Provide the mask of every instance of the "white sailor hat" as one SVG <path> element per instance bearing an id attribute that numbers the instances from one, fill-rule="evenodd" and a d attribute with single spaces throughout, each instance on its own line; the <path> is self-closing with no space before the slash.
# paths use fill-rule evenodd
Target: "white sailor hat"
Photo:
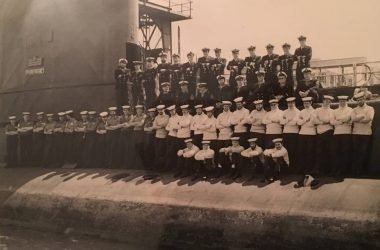
<path id="1" fill-rule="evenodd" d="M 211 141 L 205 140 L 200 143 L 204 144 L 210 144 L 210 142 Z"/>
<path id="2" fill-rule="evenodd" d="M 159 105 L 155 108 L 158 110 L 160 110 L 165 109 L 165 105 Z"/>
<path id="3" fill-rule="evenodd" d="M 247 142 L 257 142 L 258 138 L 251 138 L 247 140 L 249 141 Z"/>
<path id="4" fill-rule="evenodd" d="M 90 115 L 94 115 L 98 112 L 94 111 L 89 111 L 88 114 Z"/>
<path id="5" fill-rule="evenodd" d="M 143 109 L 144 108 L 143 105 L 137 105 L 136 104 L 135 109 Z"/>
<path id="6" fill-rule="evenodd" d="M 263 104 L 263 100 L 261 99 L 259 100 L 254 101 L 255 106 L 256 105 L 259 104 Z"/>
<path id="7" fill-rule="evenodd" d="M 194 141 L 190 138 L 183 141 L 186 143 L 192 142 Z"/>
<path id="8" fill-rule="evenodd" d="M 36 115 L 39 116 L 46 114 L 43 112 L 37 112 Z"/>
<path id="9" fill-rule="evenodd" d="M 226 105 L 232 105 L 231 101 L 226 100 L 221 102 L 223 103 L 221 104 Z"/>
<path id="10" fill-rule="evenodd" d="M 195 109 L 203 108 L 203 105 L 201 104 L 194 106 Z"/>
<path id="11" fill-rule="evenodd" d="M 199 83 L 198 86 L 201 87 L 206 87 L 207 85 L 207 83 L 201 82 L 203 83 Z"/>
<path id="12" fill-rule="evenodd" d="M 109 107 L 108 110 L 111 111 L 116 111 L 117 109 L 117 107 Z"/>
<path id="13" fill-rule="evenodd" d="M 278 103 L 278 100 L 276 99 L 273 99 L 269 100 L 270 105 L 271 104 L 274 103 Z"/>
<path id="14" fill-rule="evenodd" d="M 65 115 L 72 114 L 74 111 L 73 110 L 69 110 L 65 112 L 67 114 Z"/>
<path id="15" fill-rule="evenodd" d="M 276 138 L 271 141 L 274 143 L 278 143 L 278 142 L 282 143 L 283 139 L 281 138 Z"/>
<path id="16" fill-rule="evenodd" d="M 124 58 L 120 58 L 118 61 L 119 63 L 123 63 L 127 64 L 128 62 L 128 60 Z"/>
<path id="17" fill-rule="evenodd" d="M 98 115 L 101 117 L 105 117 L 108 116 L 108 112 L 102 112 Z"/>
<path id="18" fill-rule="evenodd" d="M 302 99 L 303 102 L 308 102 L 312 101 L 312 97 L 305 97 L 303 98 Z"/>
<path id="19" fill-rule="evenodd" d="M 212 106 L 208 106 L 210 107 L 206 107 L 204 110 L 207 112 L 209 112 L 214 110 L 214 107 Z"/>
<path id="20" fill-rule="evenodd" d="M 256 70 L 256 75 L 265 75 L 265 71 L 263 70 L 258 70 L 257 72 Z"/>
<path id="21" fill-rule="evenodd" d="M 176 106 L 174 105 L 167 107 L 166 109 L 169 111 L 175 110 Z"/>
<path id="22" fill-rule="evenodd" d="M 225 79 L 226 78 L 222 75 L 218 75 L 217 78 L 217 80 L 221 79 Z"/>
<path id="23" fill-rule="evenodd" d="M 22 115 L 30 115 L 30 112 L 23 112 Z"/>
<path id="24" fill-rule="evenodd" d="M 190 107 L 188 106 L 190 105 L 186 104 L 179 107 L 182 109 L 188 109 Z"/>
<path id="25" fill-rule="evenodd" d="M 231 137 L 231 139 L 229 140 L 233 141 L 237 141 L 241 138 L 239 137 Z"/>
<path id="26" fill-rule="evenodd" d="M 285 72 L 281 71 L 282 72 L 278 72 L 277 75 L 278 79 L 280 76 L 285 76 L 287 79 L 287 74 Z"/>
<path id="27" fill-rule="evenodd" d="M 165 52 L 161 52 L 159 55 L 160 57 L 165 56 L 167 56 L 167 53 Z"/>
<path id="28" fill-rule="evenodd" d="M 170 86 L 170 83 L 168 82 L 162 82 L 161 85 L 162 87 L 169 86 Z"/>
<path id="29" fill-rule="evenodd" d="M 156 110 L 156 108 L 151 108 L 146 111 L 150 112 L 155 112 Z"/>
<path id="30" fill-rule="evenodd" d="M 237 75 L 235 78 L 235 80 L 242 80 L 245 78 L 241 75 Z"/>
<path id="31" fill-rule="evenodd" d="M 286 97 L 286 102 L 293 102 L 297 99 L 294 97 L 288 97 L 287 99 Z"/>
<path id="32" fill-rule="evenodd" d="M 50 113 L 45 116 L 49 117 L 53 117 L 55 115 L 51 113 Z"/>
<path id="33" fill-rule="evenodd" d="M 133 61 L 133 64 L 136 65 L 141 65 L 142 63 L 142 61 Z"/>
<path id="34" fill-rule="evenodd" d="M 59 111 L 58 116 L 63 117 L 61 116 L 65 116 L 66 113 L 64 112 L 60 112 Z"/>
<path id="35" fill-rule="evenodd" d="M 337 96 L 338 100 L 348 100 L 349 97 L 347 96 L 338 96 L 338 98 Z"/>
<path id="36" fill-rule="evenodd" d="M 146 61 L 150 62 L 155 60 L 155 58 L 153 57 L 148 57 L 147 56 Z"/>
<path id="37" fill-rule="evenodd" d="M 130 109 L 131 107 L 129 105 L 126 105 L 122 106 L 122 109 L 125 110 L 126 109 Z"/>
<path id="38" fill-rule="evenodd" d="M 358 99 L 364 97 L 365 97 L 365 95 L 363 91 L 360 92 L 354 95 L 354 99 Z"/>
<path id="39" fill-rule="evenodd" d="M 243 101 L 243 97 L 238 97 L 233 100 L 235 103 L 242 102 Z"/>
<path id="40" fill-rule="evenodd" d="M 79 113 L 81 114 L 79 115 L 88 115 L 88 111 L 83 111 Z"/>
<path id="41" fill-rule="evenodd" d="M 302 68 L 302 73 L 307 73 L 312 72 L 312 69 L 310 68 L 304 68 L 303 70 Z"/>
<path id="42" fill-rule="evenodd" d="M 179 85 L 187 85 L 190 83 L 187 81 L 181 81 L 180 80 Z"/>
<path id="43" fill-rule="evenodd" d="M 327 99 L 333 101 L 334 99 L 335 98 L 329 95 L 323 95 L 323 99 Z"/>
<path id="44" fill-rule="evenodd" d="M 15 120 L 16 118 L 16 116 L 9 116 L 9 118 L 8 116 L 9 120 Z"/>

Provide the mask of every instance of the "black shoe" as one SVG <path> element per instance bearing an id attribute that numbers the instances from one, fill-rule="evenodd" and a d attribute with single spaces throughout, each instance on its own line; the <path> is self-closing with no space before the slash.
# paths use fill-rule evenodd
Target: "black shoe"
<path id="1" fill-rule="evenodd" d="M 242 176 L 240 172 L 237 171 L 232 178 L 234 179 L 232 180 L 235 180 L 241 177 Z"/>
<path id="2" fill-rule="evenodd" d="M 191 181 L 194 181 L 198 179 L 199 177 L 198 173 L 197 175 L 196 173 L 191 179 Z"/>
<path id="3" fill-rule="evenodd" d="M 311 185 L 310 183 L 311 189 L 316 189 L 321 186 L 321 182 L 317 179 L 313 179 L 315 180 L 312 180 Z"/>
<path id="4" fill-rule="evenodd" d="M 176 178 L 180 177 L 183 173 L 181 172 L 183 171 L 180 171 L 176 173 L 173 177 Z"/>

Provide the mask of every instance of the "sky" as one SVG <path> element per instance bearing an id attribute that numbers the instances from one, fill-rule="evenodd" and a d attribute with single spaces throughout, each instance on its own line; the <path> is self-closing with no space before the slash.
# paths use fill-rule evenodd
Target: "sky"
<path id="1" fill-rule="evenodd" d="M 193 6 L 192 19 L 173 23 L 172 27 L 173 35 L 173 52 L 177 52 L 177 28 L 179 24 L 181 31 L 181 53 L 182 61 L 186 61 L 186 53 L 191 50 L 199 57 L 201 53 L 201 48 L 208 47 L 212 49 L 217 47 L 221 48 L 224 57 L 231 58 L 231 50 L 235 48 L 240 49 L 240 57 L 248 55 L 247 47 L 255 44 L 257 55 L 265 55 L 265 45 L 269 43 L 275 45 L 275 53 L 282 54 L 281 46 L 285 41 L 292 45 L 292 53 L 299 45 L 297 38 L 301 34 L 307 37 L 307 43 L 313 47 L 313 58 L 326 59 L 357 57 L 365 56 L 370 61 L 380 60 L 380 0 L 320 0 L 316 1 L 304 0 L 193 0 Z"/>

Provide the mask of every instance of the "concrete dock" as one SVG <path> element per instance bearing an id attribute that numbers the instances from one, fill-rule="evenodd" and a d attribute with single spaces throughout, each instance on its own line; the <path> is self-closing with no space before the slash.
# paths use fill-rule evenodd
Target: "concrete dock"
<path id="1" fill-rule="evenodd" d="M 155 249 L 171 249 L 167 246 L 179 246 L 183 249 L 257 249 L 276 247 L 287 249 L 311 248 L 348 249 L 372 249 L 380 247 L 380 180 L 372 179 L 347 179 L 342 182 L 336 183 L 329 179 L 323 179 L 324 185 L 314 191 L 309 188 L 294 189 L 295 178 L 290 177 L 281 182 L 264 185 L 257 179 L 249 182 L 244 178 L 235 182 L 227 180 L 190 182 L 190 178 L 178 180 L 168 174 L 152 180 L 144 180 L 145 171 L 93 169 L 68 170 L 64 169 L 16 168 L 14 169 L 0 169 L 0 220 L 2 224 L 20 225 L 25 227 L 58 232 L 88 235 L 109 239 L 114 239 Z"/>

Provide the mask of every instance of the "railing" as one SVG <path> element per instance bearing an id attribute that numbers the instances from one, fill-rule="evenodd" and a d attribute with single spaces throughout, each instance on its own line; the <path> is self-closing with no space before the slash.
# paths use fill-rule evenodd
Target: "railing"
<path id="1" fill-rule="evenodd" d="M 155 5 L 162 8 L 166 9 L 169 12 L 181 15 L 190 18 L 192 13 L 192 1 L 190 0 L 178 0 L 174 1 L 172 0 L 140 0 L 140 2 Z"/>
<path id="2" fill-rule="evenodd" d="M 350 66 L 342 66 L 338 65 L 333 67 L 325 68 L 313 68 L 314 72 L 314 76 L 318 79 L 324 88 L 346 87 L 352 87 L 365 85 L 369 85 L 380 84 L 380 61 L 374 61 L 372 62 L 368 62 L 355 64 Z"/>

